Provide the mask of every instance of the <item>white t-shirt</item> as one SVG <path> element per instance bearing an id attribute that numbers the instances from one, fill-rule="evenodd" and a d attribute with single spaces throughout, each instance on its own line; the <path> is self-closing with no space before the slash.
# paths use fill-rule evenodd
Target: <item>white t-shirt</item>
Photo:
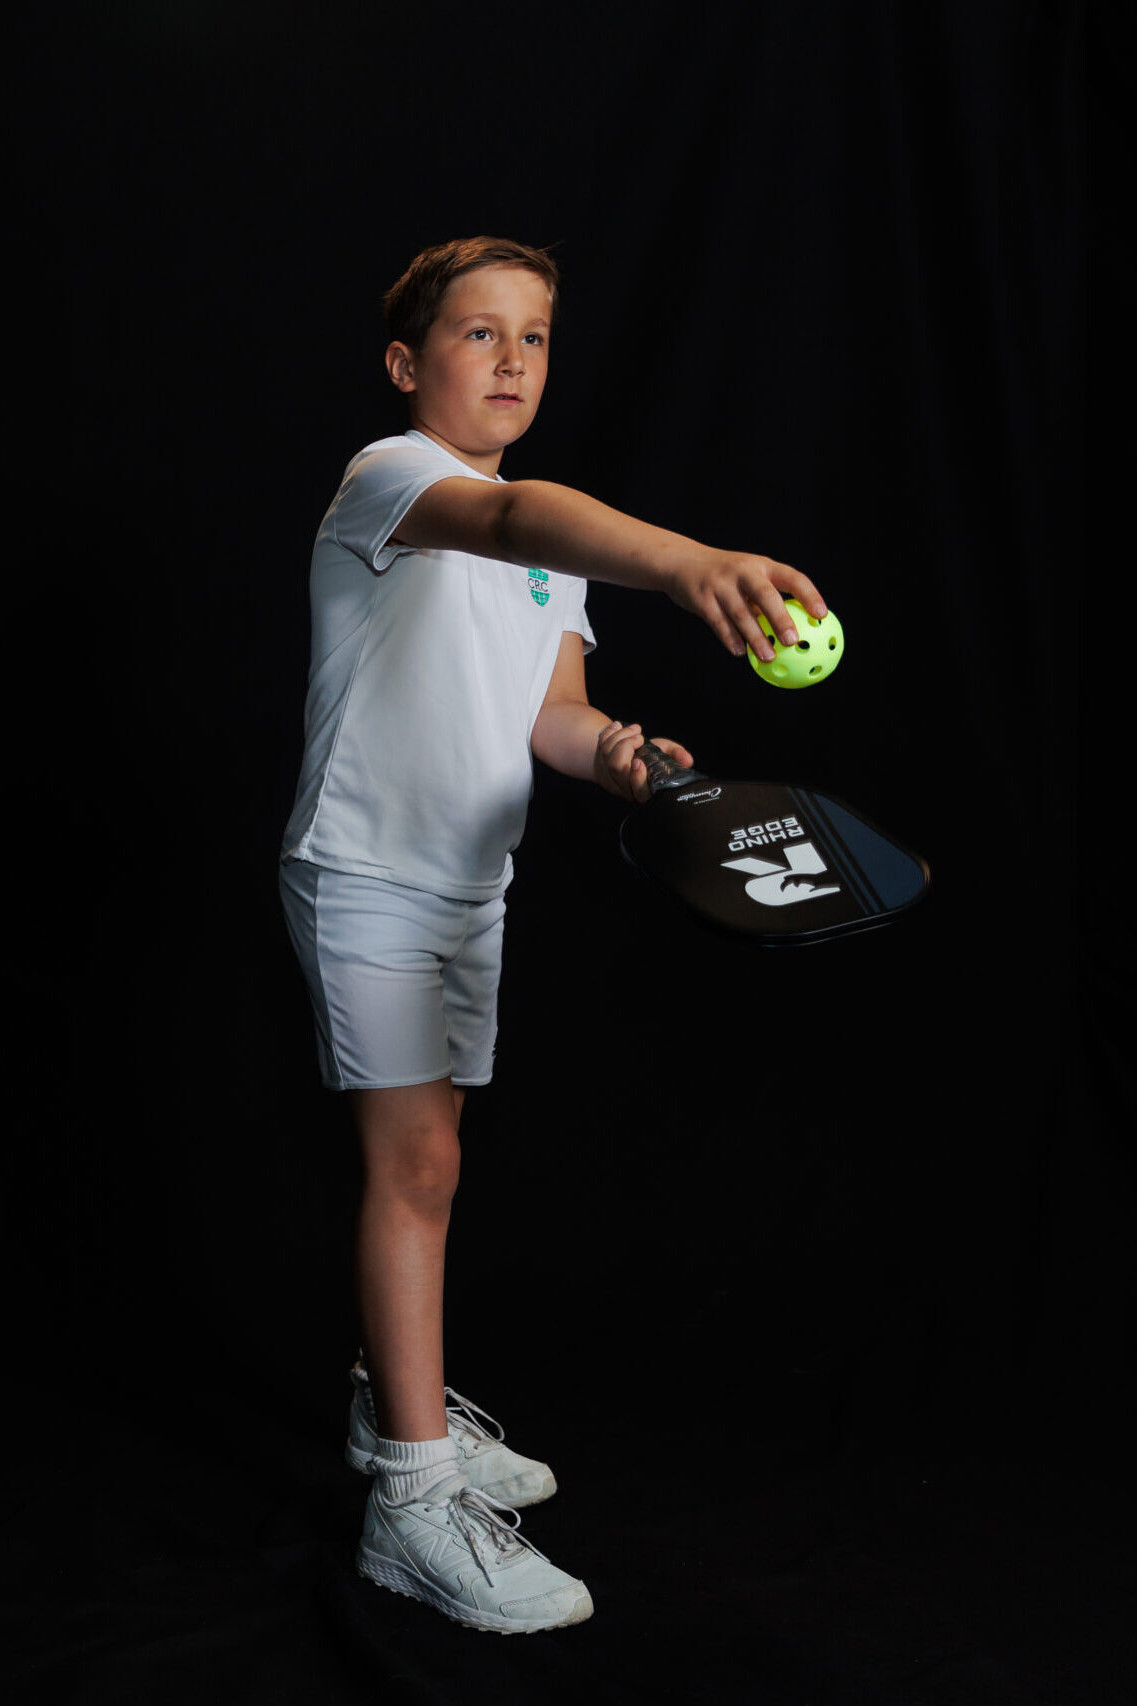
<path id="1" fill-rule="evenodd" d="M 511 853 L 521 838 L 532 788 L 531 734 L 554 668 L 563 631 L 578 632 L 589 650 L 595 644 L 585 611 L 586 581 L 453 551 L 419 550 L 388 542 L 414 501 L 433 484 L 447 477 L 486 478 L 416 431 L 372 443 L 352 460 L 316 538 L 311 567 L 312 659 L 305 715 L 305 747 L 295 805 L 285 833 L 283 855 L 460 899 L 483 900 L 501 892 L 512 876 Z"/>

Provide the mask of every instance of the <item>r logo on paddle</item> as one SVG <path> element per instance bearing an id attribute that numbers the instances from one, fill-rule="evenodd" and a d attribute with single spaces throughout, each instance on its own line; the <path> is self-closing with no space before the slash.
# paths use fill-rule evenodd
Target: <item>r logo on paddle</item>
<path id="1" fill-rule="evenodd" d="M 784 906 L 841 892 L 838 884 L 817 884 L 814 878 L 827 871 L 827 866 L 811 841 L 804 840 L 787 844 L 784 850 L 785 864 L 750 856 L 722 862 L 725 867 L 751 874 L 745 889 L 748 898 L 763 906 Z"/>

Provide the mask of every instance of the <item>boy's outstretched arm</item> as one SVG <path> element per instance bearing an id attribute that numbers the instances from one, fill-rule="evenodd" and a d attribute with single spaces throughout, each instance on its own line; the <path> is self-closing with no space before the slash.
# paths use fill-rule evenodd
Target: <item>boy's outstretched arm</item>
<path id="1" fill-rule="evenodd" d="M 825 602 L 809 578 L 791 567 L 758 555 L 720 550 L 638 520 L 570 488 L 540 481 L 489 482 L 456 476 L 439 482 L 419 497 L 398 527 L 397 540 L 424 549 L 451 549 L 635 588 L 660 590 L 708 624 L 731 653 L 742 656 L 748 643 L 763 660 L 773 658 L 773 648 L 753 614 L 759 608 L 786 644 L 799 638 L 782 595 L 796 597 L 814 616 L 825 616 Z"/>
<path id="2" fill-rule="evenodd" d="M 617 796 L 643 803 L 651 796 L 645 764 L 635 754 L 645 739 L 640 726 L 616 723 L 588 703 L 585 680 L 583 641 L 578 633 L 566 632 L 562 637 L 556 666 L 532 734 L 533 755 L 564 774 L 594 781 Z M 685 768 L 693 764 L 692 754 L 672 740 L 660 739 L 655 743 L 676 757 Z"/>

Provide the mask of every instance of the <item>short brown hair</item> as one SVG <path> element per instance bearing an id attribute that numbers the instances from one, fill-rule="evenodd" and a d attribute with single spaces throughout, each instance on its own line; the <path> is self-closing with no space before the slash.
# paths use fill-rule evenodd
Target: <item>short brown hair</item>
<path id="1" fill-rule="evenodd" d="M 453 279 L 466 272 L 493 265 L 507 265 L 527 268 L 540 276 L 549 287 L 555 309 L 559 279 L 558 268 L 548 252 L 506 239 L 482 236 L 452 241 L 423 250 L 382 299 L 390 337 L 416 350 L 420 348 L 439 311 L 442 298 Z"/>

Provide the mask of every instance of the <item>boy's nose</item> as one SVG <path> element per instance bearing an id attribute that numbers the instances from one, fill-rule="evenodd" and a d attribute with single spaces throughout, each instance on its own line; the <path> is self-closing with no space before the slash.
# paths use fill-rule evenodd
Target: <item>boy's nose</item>
<path id="1" fill-rule="evenodd" d="M 524 363 L 520 345 L 504 348 L 501 352 L 498 364 L 498 371 L 512 373 L 523 371 Z"/>

